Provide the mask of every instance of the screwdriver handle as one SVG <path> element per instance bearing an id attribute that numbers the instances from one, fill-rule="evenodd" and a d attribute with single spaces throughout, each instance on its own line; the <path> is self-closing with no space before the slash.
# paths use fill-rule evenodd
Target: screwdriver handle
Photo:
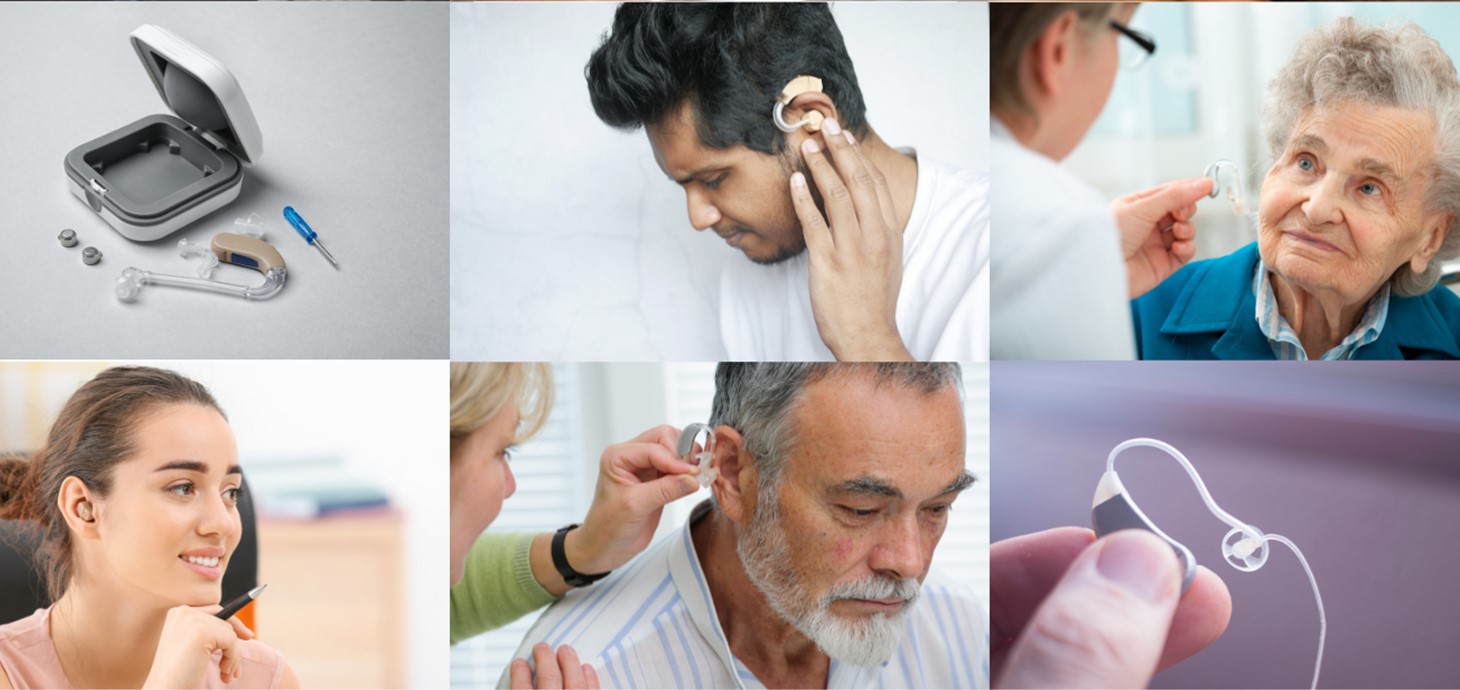
<path id="1" fill-rule="evenodd" d="M 290 206 L 286 206 L 283 211 L 284 217 L 309 244 L 314 245 L 317 235 L 297 212 Z"/>

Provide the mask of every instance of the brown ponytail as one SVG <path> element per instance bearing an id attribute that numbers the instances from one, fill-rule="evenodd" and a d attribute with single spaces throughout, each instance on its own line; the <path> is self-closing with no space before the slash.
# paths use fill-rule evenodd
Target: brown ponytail
<path id="1" fill-rule="evenodd" d="M 31 469 L 35 466 L 24 456 L 20 455 L 0 456 L 0 519 L 17 520 L 34 520 L 38 518 L 28 499 L 35 491 L 35 477 Z"/>
<path id="2" fill-rule="evenodd" d="M 36 563 L 53 601 L 65 593 L 75 573 L 70 531 L 57 503 L 62 482 L 69 477 L 77 477 L 91 491 L 102 498 L 110 492 L 114 466 L 130 458 L 134 451 L 132 432 L 139 418 L 158 407 L 170 404 L 195 404 L 223 411 L 206 387 L 175 372 L 147 367 L 117 367 L 105 370 L 79 388 L 65 404 L 50 431 L 44 447 L 27 458 L 23 456 L 0 457 L 0 518 L 21 521 L 34 521 L 39 534 Z"/>

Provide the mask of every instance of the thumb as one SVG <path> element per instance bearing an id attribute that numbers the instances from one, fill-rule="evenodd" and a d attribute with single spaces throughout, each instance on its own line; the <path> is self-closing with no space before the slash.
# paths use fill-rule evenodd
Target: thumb
<path id="1" fill-rule="evenodd" d="M 1058 585 L 1040 606 L 1011 651 L 999 687 L 1082 688 L 1145 688 L 1156 671 L 1178 600 L 1181 577 L 1173 548 L 1151 533 L 1140 530 L 1122 530 L 1097 541 L 1074 561 Z"/>
<path id="2" fill-rule="evenodd" d="M 653 503 L 652 509 L 657 509 L 697 491 L 700 487 L 694 477 L 689 475 L 668 475 L 644 484 L 644 490 Z"/>
<path id="3" fill-rule="evenodd" d="M 1202 177 L 1174 181 L 1131 196 L 1127 198 L 1129 205 L 1142 219 L 1154 222 L 1169 214 L 1174 215 L 1178 210 L 1191 205 L 1211 193 L 1213 184 L 1210 178 Z"/>

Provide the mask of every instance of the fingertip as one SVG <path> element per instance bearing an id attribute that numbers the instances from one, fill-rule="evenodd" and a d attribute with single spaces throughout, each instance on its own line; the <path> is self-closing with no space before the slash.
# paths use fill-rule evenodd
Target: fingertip
<path id="1" fill-rule="evenodd" d="M 804 175 L 799 171 L 792 174 L 791 179 L 791 184 L 794 189 L 803 190 L 806 188 L 806 181 Z"/>
<path id="2" fill-rule="evenodd" d="M 809 137 L 804 140 L 801 147 L 803 152 L 807 154 L 816 154 L 820 152 L 820 147 L 817 143 L 814 137 Z"/>

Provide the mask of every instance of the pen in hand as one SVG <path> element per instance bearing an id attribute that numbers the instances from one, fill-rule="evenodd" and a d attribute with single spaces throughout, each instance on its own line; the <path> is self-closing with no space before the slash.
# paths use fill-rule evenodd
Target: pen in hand
<path id="1" fill-rule="evenodd" d="M 244 607 L 259 597 L 268 585 L 264 584 L 257 587 L 234 599 L 224 606 L 215 616 L 220 619 L 227 620 Z"/>

